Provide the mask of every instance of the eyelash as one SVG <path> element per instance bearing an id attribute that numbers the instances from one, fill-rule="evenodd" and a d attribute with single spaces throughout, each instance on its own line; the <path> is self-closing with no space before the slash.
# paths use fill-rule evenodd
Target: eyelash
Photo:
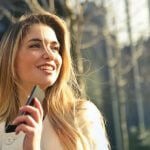
<path id="1" fill-rule="evenodd" d="M 42 48 L 43 46 L 42 45 L 37 43 L 38 44 L 33 44 L 28 47 L 30 48 Z M 57 51 L 59 52 L 60 48 L 56 46 L 57 47 L 53 47 L 49 48 L 52 50 Z"/>
<path id="2" fill-rule="evenodd" d="M 33 44 L 28 47 L 30 48 L 41 48 L 41 45 L 39 44 Z"/>
<path id="3" fill-rule="evenodd" d="M 59 51 L 59 47 L 53 47 L 50 49 L 54 50 Z"/>

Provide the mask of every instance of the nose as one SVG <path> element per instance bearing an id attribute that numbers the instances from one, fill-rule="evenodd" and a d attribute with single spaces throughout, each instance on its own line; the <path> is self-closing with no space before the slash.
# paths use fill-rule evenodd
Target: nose
<path id="1" fill-rule="evenodd" d="M 55 54 L 51 51 L 53 50 L 47 49 L 45 49 L 42 56 L 44 59 L 55 59 Z"/>

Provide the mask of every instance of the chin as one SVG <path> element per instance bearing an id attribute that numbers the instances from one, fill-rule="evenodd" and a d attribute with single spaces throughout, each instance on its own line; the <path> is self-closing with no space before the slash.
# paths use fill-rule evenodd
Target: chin
<path id="1" fill-rule="evenodd" d="M 51 86 L 53 86 L 56 81 L 48 81 L 50 82 L 46 82 L 45 84 L 41 83 L 43 84 L 39 83 L 38 82 L 39 87 L 44 90 L 47 90 L 45 89 Z"/>

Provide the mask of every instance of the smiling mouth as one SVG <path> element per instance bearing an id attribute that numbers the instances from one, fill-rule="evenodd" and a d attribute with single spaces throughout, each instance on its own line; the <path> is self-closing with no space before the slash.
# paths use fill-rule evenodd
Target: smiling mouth
<path id="1" fill-rule="evenodd" d="M 39 69 L 44 72 L 48 74 L 51 74 L 55 69 L 55 68 L 49 65 L 40 65 L 42 66 L 38 66 L 38 70 Z"/>

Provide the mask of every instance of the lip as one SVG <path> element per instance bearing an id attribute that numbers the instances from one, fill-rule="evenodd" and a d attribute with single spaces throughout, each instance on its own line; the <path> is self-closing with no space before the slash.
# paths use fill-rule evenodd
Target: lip
<path id="1" fill-rule="evenodd" d="M 43 63 L 39 65 L 37 65 L 37 68 L 48 73 L 50 73 L 55 70 L 56 70 L 56 66 L 54 64 L 48 63 Z"/>

